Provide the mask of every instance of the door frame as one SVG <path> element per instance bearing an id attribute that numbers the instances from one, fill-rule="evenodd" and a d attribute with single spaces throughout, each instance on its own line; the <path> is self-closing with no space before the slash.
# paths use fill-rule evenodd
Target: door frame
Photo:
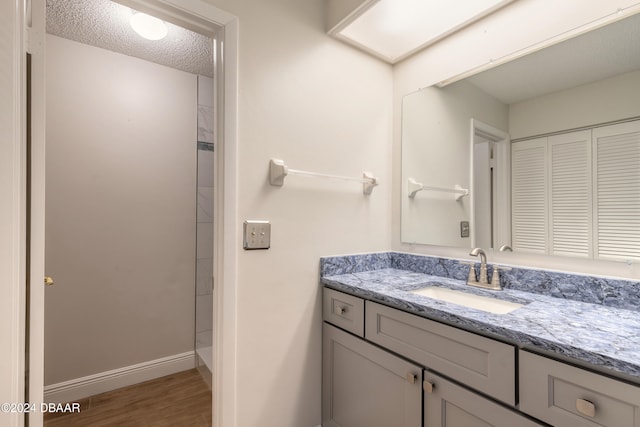
<path id="1" fill-rule="evenodd" d="M 0 353 L 0 403 L 16 403 L 24 401 L 25 385 L 24 373 L 25 367 L 25 351 L 24 342 L 25 332 L 26 234 L 26 183 L 25 179 L 26 145 L 26 55 L 25 0 L 10 1 L 0 4 L 0 24 L 2 40 L 0 55 L 0 91 L 3 95 L 0 99 L 0 302 L 0 342 L 2 346 Z M 24 418 L 22 414 L 0 411 L 0 425 L 22 426 Z"/>
<path id="2" fill-rule="evenodd" d="M 7 230 L 11 237 L 0 244 L 0 278 L 4 284 L 0 289 L 0 295 L 10 310 L 0 310 L 0 323 L 6 325 L 0 329 L 0 342 L 10 351 L 0 353 L 0 380 L 9 386 L 0 388 L 1 402 L 24 402 L 27 389 L 30 402 L 39 404 L 43 400 L 44 364 L 44 287 L 38 278 L 44 278 L 45 148 L 45 24 L 46 0 L 16 0 L 5 6 L 11 13 L 5 15 L 2 22 L 12 32 L 11 75 L 12 101 L 11 114 L 1 113 L 0 120 L 8 122 L 10 134 L 0 149 L 0 163 L 7 176 L 0 184 L 0 194 L 10 202 L 0 209 L 0 230 Z M 217 221 L 214 225 L 215 264 L 214 281 L 214 318 L 213 419 L 213 427 L 236 425 L 236 342 L 238 221 L 237 215 L 237 147 L 238 47 L 238 18 L 202 0 L 126 0 L 147 8 L 154 8 L 171 20 L 178 20 L 183 26 L 189 22 L 221 29 L 224 38 L 216 47 L 221 54 L 215 70 L 223 74 L 218 81 L 218 136 L 216 170 L 218 186 L 215 198 Z M 27 306 L 25 298 L 26 268 L 26 220 L 25 216 L 26 198 L 26 51 L 32 54 L 32 99 L 31 106 L 32 124 L 31 259 L 30 276 L 35 278 L 30 299 L 30 320 L 26 321 Z M 23 426 L 26 422 L 22 413 L 0 413 L 2 425 Z M 29 384 L 25 384 L 25 334 L 27 323 L 30 329 Z M 42 426 L 42 412 L 29 413 L 28 423 L 32 426 Z"/>
<path id="3" fill-rule="evenodd" d="M 496 154 L 493 158 L 493 164 L 498 171 L 494 178 L 493 216 L 492 218 L 494 249 L 498 249 L 502 245 L 511 243 L 511 160 L 511 146 L 510 135 L 506 132 L 472 118 L 470 122 L 470 188 L 474 189 L 473 159 L 475 136 L 477 135 L 487 139 L 494 143 Z M 474 191 L 470 191 L 470 212 L 471 248 L 476 247 L 475 231 L 477 224 L 475 224 L 475 208 Z"/>

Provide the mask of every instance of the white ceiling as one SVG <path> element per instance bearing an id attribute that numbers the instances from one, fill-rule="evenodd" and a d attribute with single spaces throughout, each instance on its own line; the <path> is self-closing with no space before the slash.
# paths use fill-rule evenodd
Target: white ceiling
<path id="1" fill-rule="evenodd" d="M 47 17 L 47 33 L 57 36 L 138 58 L 195 74 L 213 77 L 213 46 L 212 39 L 169 23 L 167 37 L 157 41 L 146 40 L 137 34 L 129 25 L 129 19 L 132 13 L 130 9 L 108 0 L 46 0 Z"/>
<path id="2" fill-rule="evenodd" d="M 506 104 L 511 104 L 546 94 L 593 82 L 640 69 L 640 13 L 630 17 L 534 53 L 466 79 L 473 84 Z"/>

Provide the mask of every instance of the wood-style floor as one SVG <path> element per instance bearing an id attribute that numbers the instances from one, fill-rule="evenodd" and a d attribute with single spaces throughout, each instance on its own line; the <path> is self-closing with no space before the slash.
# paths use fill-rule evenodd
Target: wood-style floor
<path id="1" fill-rule="evenodd" d="M 211 391 L 197 370 L 193 369 L 146 382 L 115 390 L 80 400 L 80 413 L 70 414 L 45 414 L 45 427 L 93 427 L 116 426 L 130 427 L 181 426 L 190 427 L 211 426 L 212 414 Z"/>

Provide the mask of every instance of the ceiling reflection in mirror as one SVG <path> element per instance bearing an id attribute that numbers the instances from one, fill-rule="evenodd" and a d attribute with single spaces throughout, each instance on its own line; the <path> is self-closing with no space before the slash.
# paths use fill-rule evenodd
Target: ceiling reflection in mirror
<path id="1" fill-rule="evenodd" d="M 467 248 L 478 247 L 498 249 L 507 246 L 517 252 L 602 259 L 640 259 L 640 47 L 640 15 L 635 15 L 444 87 L 429 87 L 405 96 L 402 105 L 402 199 L 401 238 L 403 242 Z"/>

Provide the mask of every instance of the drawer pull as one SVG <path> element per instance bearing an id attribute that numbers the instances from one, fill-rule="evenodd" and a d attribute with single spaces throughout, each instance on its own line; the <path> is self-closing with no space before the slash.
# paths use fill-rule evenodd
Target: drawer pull
<path id="1" fill-rule="evenodd" d="M 338 315 L 343 315 L 347 312 L 347 308 L 342 306 L 338 306 L 336 310 Z"/>
<path id="2" fill-rule="evenodd" d="M 584 415 L 592 418 L 595 417 L 595 404 L 587 400 L 581 399 L 577 399 L 576 402 L 576 408 L 578 412 Z"/>
<path id="3" fill-rule="evenodd" d="M 417 379 L 417 375 L 411 372 L 408 372 L 406 375 L 406 380 L 411 384 L 415 384 L 415 383 Z"/>
<path id="4" fill-rule="evenodd" d="M 423 390 L 428 393 L 433 393 L 433 392 L 435 388 L 435 384 L 425 380 L 424 382 L 423 380 Z"/>

